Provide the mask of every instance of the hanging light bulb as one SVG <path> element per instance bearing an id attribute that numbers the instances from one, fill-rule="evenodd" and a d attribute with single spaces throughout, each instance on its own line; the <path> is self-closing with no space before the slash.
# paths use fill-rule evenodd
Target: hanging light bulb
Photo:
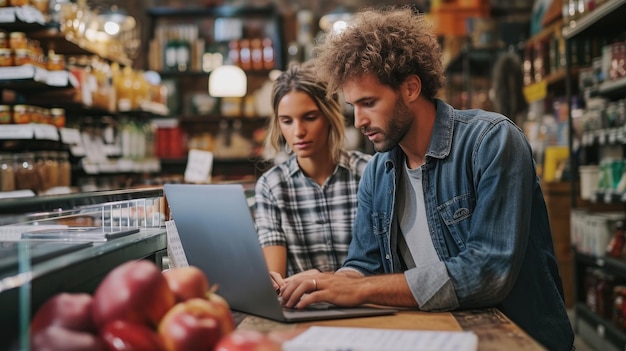
<path id="1" fill-rule="evenodd" d="M 247 91 L 247 77 L 245 72 L 240 67 L 233 65 L 223 65 L 218 67 L 217 67 L 210 73 L 208 86 L 210 95 L 216 97 L 242 97 L 246 95 Z"/>

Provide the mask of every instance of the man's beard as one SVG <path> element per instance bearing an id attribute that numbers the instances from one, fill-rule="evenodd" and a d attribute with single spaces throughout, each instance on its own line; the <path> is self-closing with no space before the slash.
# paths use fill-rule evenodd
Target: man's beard
<path id="1" fill-rule="evenodd" d="M 378 152 L 385 152 L 389 151 L 399 144 L 400 142 L 405 136 L 408 131 L 410 126 L 413 121 L 413 115 L 407 106 L 399 99 L 398 99 L 392 111 L 392 117 L 388 122 L 386 130 L 379 132 L 384 136 L 383 140 L 378 143 L 374 143 L 374 149 Z"/>

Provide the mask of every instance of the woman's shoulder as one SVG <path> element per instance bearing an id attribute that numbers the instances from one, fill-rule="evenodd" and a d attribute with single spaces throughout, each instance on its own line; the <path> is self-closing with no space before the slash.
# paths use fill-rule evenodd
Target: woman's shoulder
<path id="1" fill-rule="evenodd" d="M 287 160 L 283 162 L 276 164 L 262 173 L 256 183 L 272 183 L 279 182 L 289 176 L 290 172 L 290 168 Z"/>
<path id="2" fill-rule="evenodd" d="M 342 150 L 342 152 L 340 160 L 340 164 L 351 171 L 361 175 L 367 164 L 371 159 L 373 155 L 356 150 Z"/>

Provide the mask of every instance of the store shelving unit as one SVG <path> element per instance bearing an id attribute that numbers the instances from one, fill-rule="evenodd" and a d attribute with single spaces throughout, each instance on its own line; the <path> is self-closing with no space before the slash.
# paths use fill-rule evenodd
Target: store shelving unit
<path id="1" fill-rule="evenodd" d="M 225 5 L 210 7 L 195 7 L 179 8 L 159 7 L 149 8 L 146 13 L 149 23 L 149 39 L 151 43 L 148 54 L 148 68 L 157 70 L 164 80 L 168 81 L 175 86 L 174 107 L 170 107 L 171 113 L 169 118 L 176 120 L 173 124 L 187 135 L 189 140 L 195 136 L 202 138 L 209 134 L 216 143 L 220 131 L 228 133 L 228 139 L 236 130 L 247 139 L 252 140 L 254 132 L 264 128 L 267 122 L 267 117 L 244 111 L 246 99 L 254 98 L 254 93 L 267 81 L 271 69 L 284 69 L 282 29 L 282 18 L 277 7 L 271 5 Z M 201 64 L 186 65 L 184 70 L 169 69 L 165 63 L 166 56 L 163 51 L 171 40 L 187 41 L 187 29 L 198 33 L 186 44 L 194 48 L 201 41 L 201 52 L 191 56 L 198 60 L 203 53 L 221 53 L 224 62 L 228 62 L 229 42 L 267 38 L 271 40 L 274 59 L 273 67 L 251 69 L 243 67 L 248 79 L 248 95 L 242 99 L 240 112 L 224 115 L 221 106 L 224 100 L 216 97 L 215 107 L 209 112 L 197 112 L 198 108 L 193 105 L 192 97 L 205 95 L 204 99 L 212 99 L 207 93 L 208 79 L 210 72 Z M 213 175 L 227 179 L 241 179 L 247 176 L 252 180 L 260 175 L 258 155 L 241 155 L 234 157 L 219 157 L 217 152 L 213 162 Z M 184 170 L 187 159 L 186 155 L 178 155 L 173 157 L 168 156 L 162 157 L 161 165 L 164 173 L 177 174 Z M 219 34 L 217 23 L 221 21 L 227 26 L 238 23 L 235 29 L 231 27 L 227 32 Z M 224 130 L 220 129 L 225 125 L 229 126 Z M 179 25 L 183 28 L 177 31 Z"/>
<path id="2" fill-rule="evenodd" d="M 626 261 L 604 256 L 593 256 L 577 252 L 574 246 L 574 278 L 576 298 L 574 328 L 590 345 L 599 350 L 626 350 L 626 332 L 615 326 L 613 321 L 594 312 L 587 304 L 585 275 L 588 269 L 596 269 L 612 276 L 619 281 L 626 279 Z M 596 88 L 582 92 L 577 90 L 578 82 L 572 72 L 578 68 L 572 62 L 573 49 L 576 40 L 605 38 L 626 29 L 624 22 L 626 15 L 626 0 L 608 0 L 582 17 L 564 24 L 562 34 L 566 41 L 567 58 L 566 91 L 570 104 L 575 93 L 587 96 L 600 96 L 612 100 L 624 98 L 626 90 L 626 79 L 621 79 L 601 82 Z M 570 161 L 574 176 L 572 182 L 571 195 L 572 209 L 583 205 L 592 210 L 608 205 L 624 210 L 626 199 L 622 194 L 604 190 L 593 195 L 590 202 L 582 204 L 579 195 L 580 180 L 578 176 L 579 154 L 574 148 L 577 141 L 586 153 L 588 159 L 597 159 L 603 147 L 621 147 L 624 158 L 624 128 L 620 127 L 586 131 L 578 141 L 575 134 L 572 114 L 570 109 L 569 123 L 570 127 Z M 606 303 L 613 303 L 612 296 Z"/>

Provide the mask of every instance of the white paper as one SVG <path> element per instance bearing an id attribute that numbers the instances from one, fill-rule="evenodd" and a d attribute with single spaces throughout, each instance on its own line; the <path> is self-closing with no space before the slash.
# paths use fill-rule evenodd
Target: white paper
<path id="1" fill-rule="evenodd" d="M 59 134 L 57 129 L 55 126 L 47 124 L 32 124 L 34 132 L 35 138 L 41 140 L 48 140 L 59 141 Z"/>
<path id="2" fill-rule="evenodd" d="M 213 160 L 213 153 L 206 151 L 193 149 L 189 151 L 184 177 L 185 182 L 194 183 L 206 183 L 210 182 Z"/>
<path id="3" fill-rule="evenodd" d="M 66 144 L 75 145 L 82 145 L 82 139 L 79 130 L 75 128 L 60 128 L 59 130 L 62 142 Z"/>
<path id="4" fill-rule="evenodd" d="M 320 350 L 329 351 L 377 351 L 381 350 L 392 351 L 476 351 L 478 347 L 478 336 L 472 332 L 458 331 L 423 331 L 365 328 L 335 327 L 323 327 L 313 326 L 293 339 L 283 343 L 283 351 L 316 351 Z"/>
<path id="5" fill-rule="evenodd" d="M 165 221 L 167 236 L 167 250 L 170 260 L 172 268 L 185 267 L 189 266 L 177 229 L 173 220 Z"/>

